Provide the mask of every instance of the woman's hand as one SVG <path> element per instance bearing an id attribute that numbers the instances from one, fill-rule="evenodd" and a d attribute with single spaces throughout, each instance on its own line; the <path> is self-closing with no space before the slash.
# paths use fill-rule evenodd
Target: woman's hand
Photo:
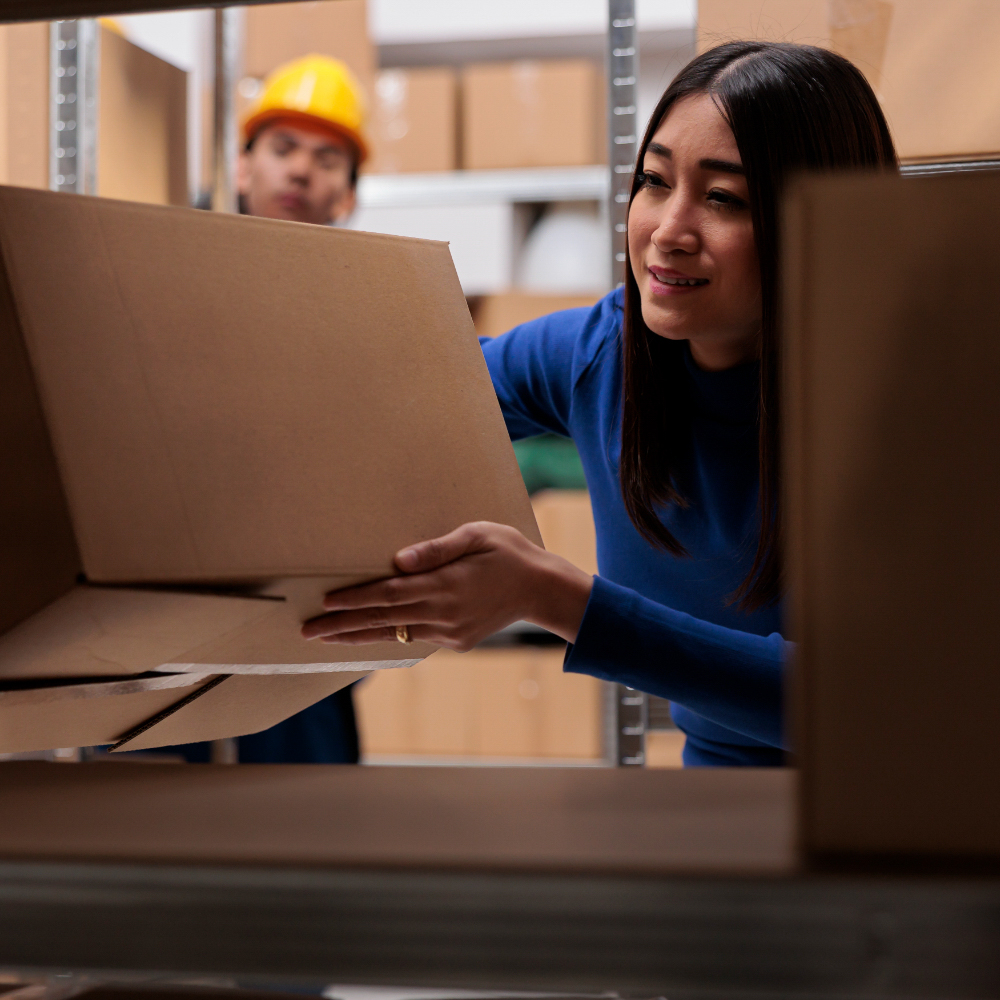
<path id="1" fill-rule="evenodd" d="M 396 567 L 405 575 L 329 593 L 323 602 L 327 613 L 306 623 L 301 631 L 305 638 L 348 644 L 361 644 L 396 639 L 396 625 L 407 625 L 411 638 L 464 652 L 514 621 L 528 620 L 574 643 L 592 589 L 592 577 L 567 561 L 531 543 L 515 528 L 488 522 L 468 523 L 447 535 L 402 549 L 395 557 Z"/>

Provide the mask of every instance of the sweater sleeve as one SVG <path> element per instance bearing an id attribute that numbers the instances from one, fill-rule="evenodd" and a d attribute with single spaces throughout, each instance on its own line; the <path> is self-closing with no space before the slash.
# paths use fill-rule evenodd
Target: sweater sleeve
<path id="1" fill-rule="evenodd" d="M 783 681 L 785 666 L 794 645 L 776 633 L 765 637 L 715 625 L 661 605 L 597 576 L 575 644 L 568 646 L 564 670 L 590 675 L 675 701 L 709 720 L 772 746 L 787 748 L 783 730 Z"/>
<path id="2" fill-rule="evenodd" d="M 521 325 L 496 338 L 480 337 L 484 355 L 510 436 L 515 440 L 547 433 L 569 436 L 574 383 L 585 366 L 586 338 L 581 336 L 597 309 L 577 308 L 551 314 Z"/>

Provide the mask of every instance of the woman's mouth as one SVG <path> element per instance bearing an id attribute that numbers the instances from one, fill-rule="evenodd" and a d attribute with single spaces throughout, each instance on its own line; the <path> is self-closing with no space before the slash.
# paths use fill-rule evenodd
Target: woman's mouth
<path id="1" fill-rule="evenodd" d="M 655 294 L 670 294 L 685 293 L 709 284 L 709 279 L 689 276 L 663 269 L 655 269 L 649 268 L 651 290 Z"/>

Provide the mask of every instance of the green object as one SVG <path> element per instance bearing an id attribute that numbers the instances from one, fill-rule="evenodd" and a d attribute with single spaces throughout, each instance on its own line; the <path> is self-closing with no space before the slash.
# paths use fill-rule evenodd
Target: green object
<path id="1" fill-rule="evenodd" d="M 528 493 L 532 494 L 546 488 L 563 489 L 586 489 L 587 485 L 578 452 L 572 440 L 553 434 L 524 439 L 513 443 L 515 453 Z"/>

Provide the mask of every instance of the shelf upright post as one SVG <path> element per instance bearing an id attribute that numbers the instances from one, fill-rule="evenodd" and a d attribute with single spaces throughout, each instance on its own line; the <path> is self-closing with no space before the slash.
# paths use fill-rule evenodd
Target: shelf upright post
<path id="1" fill-rule="evenodd" d="M 626 260 L 628 203 L 638 141 L 639 122 L 637 113 L 638 67 L 638 38 L 636 29 L 635 0 L 609 0 L 608 53 L 608 98 L 610 193 L 608 212 L 611 228 L 611 276 L 613 287 L 623 283 Z M 616 766 L 643 766 L 645 762 L 645 737 L 648 707 L 645 694 L 623 685 L 611 685 L 610 727 L 611 735 L 611 756 Z"/>
<path id="2" fill-rule="evenodd" d="M 235 100 L 238 68 L 240 60 L 238 10 L 232 6 L 214 9 L 213 165 L 212 210 L 233 213 L 238 212 L 238 197 L 236 189 L 236 166 L 238 155 L 238 141 Z M 210 755 L 211 762 L 219 764 L 238 764 L 238 744 L 235 738 L 212 740 Z"/>
<path id="3" fill-rule="evenodd" d="M 239 54 L 238 9 L 231 7 L 223 7 L 214 10 L 214 103 L 213 126 L 213 187 L 212 208 L 217 211 L 236 212 L 238 207 L 235 177 L 238 147 L 235 99 Z"/>
<path id="4" fill-rule="evenodd" d="M 49 185 L 52 190 L 93 195 L 97 193 L 99 35 L 97 22 L 92 19 L 53 21 L 50 26 L 50 102 Z"/>

